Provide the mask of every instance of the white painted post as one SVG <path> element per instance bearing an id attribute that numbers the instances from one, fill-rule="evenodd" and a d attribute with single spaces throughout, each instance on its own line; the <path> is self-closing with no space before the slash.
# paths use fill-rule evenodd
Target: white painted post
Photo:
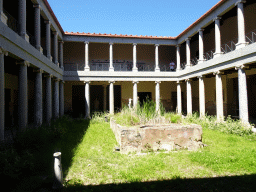
<path id="1" fill-rule="evenodd" d="M 137 89 L 137 84 L 140 82 L 136 81 L 133 81 L 133 107 L 136 107 L 137 105 L 138 99 L 136 98 L 138 98 L 137 94 L 138 96 Z"/>
<path id="2" fill-rule="evenodd" d="M 15 64 L 19 64 L 19 68 L 18 83 L 18 122 L 19 130 L 21 131 L 25 131 L 28 121 L 28 99 L 27 76 L 27 67 L 29 66 L 29 62 L 27 61 L 20 61 L 22 62 L 18 62 Z"/>
<path id="3" fill-rule="evenodd" d="M 90 81 L 84 81 L 85 85 L 85 111 L 86 109 L 85 114 L 85 119 L 90 119 L 90 86 L 89 88 Z"/>
<path id="4" fill-rule="evenodd" d="M 217 119 L 218 121 L 222 121 L 224 119 L 224 115 L 223 100 L 223 95 L 222 80 L 222 76 L 220 75 L 224 74 L 219 71 L 217 71 L 213 73 L 216 77 L 216 113 Z"/>
<path id="5" fill-rule="evenodd" d="M 138 44 L 134 43 L 133 44 L 133 72 L 138 72 L 137 63 L 137 54 L 136 45 Z"/>
<path id="6" fill-rule="evenodd" d="M 89 42 L 84 42 L 85 44 L 85 66 L 84 71 L 90 71 L 89 62 Z"/>
<path id="7" fill-rule="evenodd" d="M 158 81 L 155 81 L 156 85 L 155 88 L 155 92 L 156 106 L 156 112 L 160 113 L 160 83 L 162 82 Z"/>
<path id="8" fill-rule="evenodd" d="M 35 21 L 34 19 L 35 25 L 34 31 L 35 37 L 35 46 L 38 51 L 41 51 L 41 26 L 40 11 L 40 5 L 36 4 L 32 6 L 36 9 L 34 10 L 35 12 L 35 19 L 34 17 Z"/>
<path id="9" fill-rule="evenodd" d="M 159 44 L 155 44 L 155 72 L 160 72 L 159 63 Z"/>
<path id="10" fill-rule="evenodd" d="M 203 63 L 205 61 L 204 56 L 204 48 L 203 37 L 203 33 L 204 29 L 200 29 L 198 30 L 199 34 L 199 59 L 198 63 Z"/>
<path id="11" fill-rule="evenodd" d="M 238 49 L 246 46 L 247 44 L 248 46 L 248 42 L 246 42 L 245 31 L 245 25 L 244 12 L 243 3 L 247 3 L 246 2 L 245 0 L 238 0 L 236 4 L 235 4 L 237 7 L 237 11 L 238 27 L 238 43 L 236 44 L 236 48 Z"/>
<path id="12" fill-rule="evenodd" d="M 187 115 L 192 115 L 192 92 L 191 83 L 191 79 L 186 79 L 187 93 Z"/>
<path id="13" fill-rule="evenodd" d="M 34 123 L 35 127 L 40 127 L 42 125 L 43 117 L 43 98 L 42 81 L 42 75 L 43 71 L 42 69 L 38 69 L 33 71 L 36 72 L 35 85 L 35 99 L 34 110 L 35 108 L 34 115 Z"/>
<path id="14" fill-rule="evenodd" d="M 220 25 L 220 21 L 221 17 L 217 17 L 212 21 L 215 21 L 215 49 L 214 58 L 216 58 L 223 54 L 223 52 L 221 50 L 221 38 Z"/>
<path id="15" fill-rule="evenodd" d="M 177 66 L 176 71 L 177 71 L 181 70 L 180 61 L 180 46 L 182 45 L 179 44 L 177 45 L 176 46 L 176 54 Z"/>
<path id="16" fill-rule="evenodd" d="M 177 110 L 178 114 L 181 114 L 182 112 L 182 105 L 181 90 L 181 82 L 179 81 L 177 81 Z"/>
<path id="17" fill-rule="evenodd" d="M 4 55 L 8 56 L 8 52 L 6 52 L 1 46 L 0 48 L 0 141 L 4 141 L 4 135 L 5 113 L 5 81 L 4 64 Z"/>
<path id="18" fill-rule="evenodd" d="M 108 44 L 110 45 L 109 50 L 110 64 L 109 71 L 114 71 L 113 62 L 113 43 L 112 42 Z"/>
<path id="19" fill-rule="evenodd" d="M 205 115 L 205 89 L 204 80 L 204 76 L 200 75 L 202 76 L 198 76 L 199 80 L 199 99 L 200 113 L 200 117 L 204 117 Z"/>
<path id="20" fill-rule="evenodd" d="M 234 69 L 238 70 L 238 88 L 239 94 L 238 92 L 239 100 L 239 117 L 241 120 L 243 122 L 248 124 L 249 123 L 248 106 L 248 102 L 247 87 L 246 76 L 245 67 L 246 66 L 242 65 L 237 67 Z"/>
<path id="21" fill-rule="evenodd" d="M 55 176 L 53 185 L 53 189 L 58 189 L 63 187 L 63 175 L 61 161 L 61 152 L 57 152 L 53 154 L 54 160 L 54 174 Z"/>
<path id="22" fill-rule="evenodd" d="M 109 102 L 110 114 L 114 114 L 114 83 L 116 82 L 113 81 L 108 82 L 110 83 L 109 90 Z"/>
<path id="23" fill-rule="evenodd" d="M 190 68 L 191 66 L 191 57 L 190 46 L 190 42 L 191 38 L 187 38 L 185 39 L 186 41 L 186 68 Z"/>

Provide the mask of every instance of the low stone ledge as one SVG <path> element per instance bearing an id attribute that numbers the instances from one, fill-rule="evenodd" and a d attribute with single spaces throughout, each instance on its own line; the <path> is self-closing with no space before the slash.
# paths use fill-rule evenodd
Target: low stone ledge
<path id="1" fill-rule="evenodd" d="M 194 124 L 189 125 L 175 124 L 174 123 L 162 125 L 148 125 L 129 127 L 125 127 L 117 124 L 113 118 L 111 118 L 110 123 L 111 129 L 112 129 L 116 139 L 119 144 L 121 153 L 135 152 L 139 152 L 149 150 L 157 151 L 160 150 L 164 150 L 168 151 L 184 149 L 192 150 L 196 150 L 203 146 L 202 142 L 202 126 Z"/>

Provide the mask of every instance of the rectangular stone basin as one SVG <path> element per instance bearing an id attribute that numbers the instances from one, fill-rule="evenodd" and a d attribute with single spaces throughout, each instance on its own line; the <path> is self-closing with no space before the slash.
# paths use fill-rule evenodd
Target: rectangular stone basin
<path id="1" fill-rule="evenodd" d="M 190 125 L 175 124 L 173 123 L 162 125 L 149 125 L 129 127 L 125 127 L 120 125 L 116 123 L 114 119 L 111 119 L 110 122 L 111 129 L 113 130 L 116 139 L 119 144 L 121 153 L 135 152 L 139 152 L 149 150 L 157 151 L 160 150 L 166 150 L 168 151 L 184 149 L 192 150 L 196 150 L 202 146 L 203 146 L 202 142 L 202 126 L 194 124 Z"/>

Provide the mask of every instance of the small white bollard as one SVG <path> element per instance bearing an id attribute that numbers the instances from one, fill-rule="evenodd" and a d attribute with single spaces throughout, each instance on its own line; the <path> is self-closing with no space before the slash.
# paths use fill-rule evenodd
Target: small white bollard
<path id="1" fill-rule="evenodd" d="M 129 98 L 129 104 L 128 102 L 129 110 L 131 108 L 132 100 L 133 99 Z"/>
<path id="2" fill-rule="evenodd" d="M 63 176 L 61 162 L 61 152 L 57 152 L 53 154 L 54 158 L 54 173 L 55 177 L 54 178 L 53 189 L 58 189 L 63 187 Z"/>

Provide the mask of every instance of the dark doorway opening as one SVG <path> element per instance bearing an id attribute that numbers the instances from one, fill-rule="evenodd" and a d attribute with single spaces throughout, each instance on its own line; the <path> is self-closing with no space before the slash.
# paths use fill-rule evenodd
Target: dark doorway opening
<path id="1" fill-rule="evenodd" d="M 152 93 L 150 92 L 138 92 L 138 94 L 140 105 L 144 104 L 143 103 L 144 101 L 145 103 L 147 99 L 152 100 Z"/>
<path id="2" fill-rule="evenodd" d="M 104 91 L 104 90 L 103 86 L 99 85 L 94 85 L 90 86 L 90 100 L 91 112 L 102 111 L 103 111 Z"/>
<path id="3" fill-rule="evenodd" d="M 73 112 L 72 116 L 75 118 L 77 118 L 81 116 L 84 117 L 85 115 L 85 86 L 83 85 L 73 85 L 72 88 L 72 108 Z"/>
<path id="4" fill-rule="evenodd" d="M 7 127 L 11 126 L 12 122 L 11 124 L 12 121 L 10 120 L 12 119 L 11 117 L 12 113 L 11 115 L 11 110 L 12 110 L 10 105 L 11 103 L 11 89 L 5 89 L 5 107 L 4 105 L 5 109 L 5 127 Z"/>

